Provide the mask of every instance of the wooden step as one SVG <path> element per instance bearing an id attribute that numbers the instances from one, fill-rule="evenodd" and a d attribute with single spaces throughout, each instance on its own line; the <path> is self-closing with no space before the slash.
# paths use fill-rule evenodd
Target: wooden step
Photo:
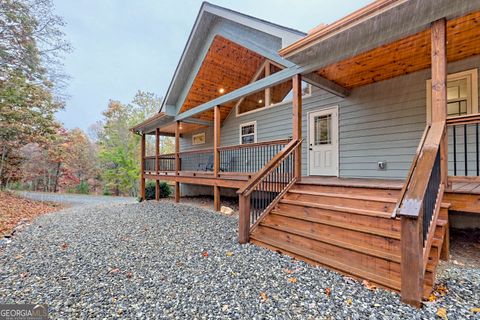
<path id="1" fill-rule="evenodd" d="M 299 236 L 329 244 L 349 250 L 355 251 L 364 254 L 394 262 L 399 263 L 401 259 L 399 253 L 397 254 L 390 252 L 386 250 L 382 250 L 376 249 L 371 246 L 367 246 L 356 243 L 346 242 L 344 238 L 338 239 L 311 232 L 307 232 L 294 228 L 289 227 L 284 225 L 279 225 L 271 223 L 267 221 L 265 222 L 261 222 L 261 226 L 270 228 L 285 232 L 291 234 L 295 234 Z"/>
<path id="2" fill-rule="evenodd" d="M 396 206 L 396 202 L 385 198 L 372 196 L 352 195 L 337 193 L 330 193 L 306 191 L 293 192 L 289 191 L 285 196 L 284 199 L 313 203 L 320 203 L 323 205 L 332 205 L 351 208 L 360 208 L 363 210 L 368 210 L 390 214 L 390 216 Z M 381 201 L 386 200 L 388 201 Z"/>
<path id="3" fill-rule="evenodd" d="M 392 203 L 396 204 L 398 200 L 396 197 L 385 197 L 374 195 L 349 194 L 343 193 L 320 192 L 291 188 L 288 193 L 302 194 L 306 194 L 316 196 L 328 197 L 337 198 L 342 198 L 356 200 L 362 200 L 375 202 L 379 202 Z"/>
<path id="4" fill-rule="evenodd" d="M 288 212 L 300 217 L 302 216 L 314 218 L 324 219 L 368 227 L 375 227 L 386 230 L 400 232 L 401 228 L 401 220 L 382 217 L 377 217 L 365 215 L 352 214 L 348 212 L 336 211 L 325 209 L 310 207 L 300 207 L 296 205 L 282 203 L 278 203 L 276 208 L 281 211 Z"/>
<path id="5" fill-rule="evenodd" d="M 301 201 L 286 199 L 282 199 L 279 203 L 291 204 L 296 205 L 300 207 L 308 207 L 319 208 L 328 210 L 346 212 L 354 214 L 365 215 L 376 217 L 389 218 L 391 217 L 391 213 L 384 212 L 373 210 L 362 209 L 350 207 L 333 205 L 329 205 L 325 204 Z"/>
<path id="6" fill-rule="evenodd" d="M 356 224 L 333 221 L 329 219 L 309 217 L 305 216 L 300 216 L 294 213 L 284 211 L 280 209 L 275 209 L 270 213 L 273 214 L 280 215 L 291 218 L 322 224 L 354 231 L 375 235 L 393 239 L 400 240 L 400 231 L 392 231 L 379 228 L 362 226 Z"/>
<path id="7" fill-rule="evenodd" d="M 379 189 L 375 188 L 352 187 L 336 186 L 312 185 L 298 183 L 291 189 L 298 190 L 317 192 L 334 193 L 340 194 L 363 195 L 371 196 L 384 197 L 398 198 L 400 194 L 400 190 Z"/>
<path id="8" fill-rule="evenodd" d="M 321 255 L 312 250 L 302 248 L 298 246 L 283 242 L 277 241 L 269 237 L 264 236 L 254 233 L 256 234 L 252 234 L 252 241 L 260 245 L 264 244 L 275 249 L 294 257 L 306 258 L 317 263 L 354 276 L 359 278 L 368 280 L 386 287 L 396 290 L 400 290 L 400 283 L 399 279 L 395 279 L 392 277 L 385 277 L 376 273 L 373 273 L 363 269 L 355 267 L 350 264 L 343 263 L 324 255 Z"/>

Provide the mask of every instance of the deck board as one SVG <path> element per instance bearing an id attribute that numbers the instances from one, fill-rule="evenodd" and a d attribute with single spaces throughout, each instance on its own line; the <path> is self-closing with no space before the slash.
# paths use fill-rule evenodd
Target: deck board
<path id="1" fill-rule="evenodd" d="M 304 176 L 299 183 L 302 184 L 327 185 L 336 186 L 361 187 L 370 188 L 393 189 L 397 189 L 399 190 L 403 187 L 404 181 L 395 179 L 376 179 L 354 178 L 323 177 L 321 176 Z"/>

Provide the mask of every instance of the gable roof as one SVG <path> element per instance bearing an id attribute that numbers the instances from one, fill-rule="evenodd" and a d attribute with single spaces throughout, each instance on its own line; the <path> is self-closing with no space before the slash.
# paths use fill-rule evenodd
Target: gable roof
<path id="1" fill-rule="evenodd" d="M 251 29 L 259 31 L 263 33 L 279 39 L 282 47 L 289 45 L 297 41 L 306 35 L 305 33 L 257 18 L 229 9 L 212 4 L 207 2 L 203 2 L 198 14 L 171 81 L 159 112 L 164 111 L 169 114 L 173 114 L 173 110 L 176 110 L 177 105 L 188 78 L 195 69 L 196 64 L 202 49 L 205 44 L 207 35 L 211 33 L 214 26 L 219 20 L 235 23 Z M 271 53 L 281 59 L 275 50 Z"/>

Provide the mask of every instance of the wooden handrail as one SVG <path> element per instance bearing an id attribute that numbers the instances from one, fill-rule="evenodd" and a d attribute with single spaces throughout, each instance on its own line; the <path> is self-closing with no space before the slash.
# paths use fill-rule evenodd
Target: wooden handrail
<path id="1" fill-rule="evenodd" d="M 415 167 L 410 180 L 407 185 L 405 193 L 401 203 L 398 215 L 414 218 L 418 217 L 422 208 L 422 202 L 425 196 L 429 180 L 435 161 L 445 130 L 446 122 L 434 122 L 431 126 L 426 137 Z"/>
<path id="2" fill-rule="evenodd" d="M 205 153 L 209 153 L 214 151 L 214 149 L 212 148 L 204 148 L 206 149 L 201 149 L 186 151 L 179 152 L 179 155 L 196 154 Z"/>
<path id="3" fill-rule="evenodd" d="M 219 147 L 219 151 L 230 150 L 236 150 L 246 148 L 262 146 L 275 145 L 283 144 L 287 144 L 292 140 L 290 139 L 282 139 L 278 140 L 274 140 L 261 142 L 247 144 L 237 145 L 233 145 L 229 146 Z"/>
<path id="4" fill-rule="evenodd" d="M 273 168 L 286 156 L 292 152 L 298 144 L 302 143 L 302 140 L 292 140 L 278 153 L 271 159 L 269 161 L 266 165 L 241 188 L 236 193 L 247 197 L 260 182 L 263 176 L 269 172 Z"/>
<path id="5" fill-rule="evenodd" d="M 476 114 L 465 115 L 461 116 L 453 117 L 447 119 L 447 125 L 450 126 L 456 125 L 471 124 L 480 123 L 480 113 L 476 113 Z"/>
<path id="6" fill-rule="evenodd" d="M 392 213 L 392 218 L 396 218 L 397 213 L 403 201 L 408 185 L 409 185 L 412 178 L 413 173 L 417 165 L 418 158 L 425 142 L 425 140 L 430 128 L 430 124 L 427 124 L 423 133 L 422 137 L 418 146 L 411 166 L 408 173 L 400 194 L 400 196 L 394 209 Z"/>
<path id="7" fill-rule="evenodd" d="M 159 155 L 159 157 L 160 159 L 168 157 L 175 157 L 175 153 L 171 153 L 167 154 L 163 154 Z M 156 156 L 145 156 L 144 159 L 155 159 Z"/>

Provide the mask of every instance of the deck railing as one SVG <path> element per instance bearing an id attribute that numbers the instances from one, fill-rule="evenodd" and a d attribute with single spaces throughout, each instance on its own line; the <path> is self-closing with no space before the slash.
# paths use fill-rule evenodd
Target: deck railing
<path id="1" fill-rule="evenodd" d="M 174 171 L 175 169 L 175 154 L 165 154 L 159 156 L 159 170 L 157 170 L 161 172 L 170 171 Z M 144 160 L 144 164 L 145 172 L 156 172 L 156 161 L 155 156 L 147 156 Z"/>
<path id="2" fill-rule="evenodd" d="M 220 159 L 220 171 L 227 172 L 256 172 L 263 168 L 266 163 L 277 154 L 288 144 L 290 140 L 274 140 L 276 141 L 271 141 L 256 143 L 223 147 L 219 147 Z"/>
<path id="3" fill-rule="evenodd" d="M 253 173 L 258 171 L 265 166 L 268 161 L 282 150 L 291 140 L 286 139 L 277 140 L 241 145 L 227 146 L 218 148 L 220 156 L 220 172 L 247 173 Z M 200 171 L 212 172 L 214 169 L 214 148 L 179 152 L 180 166 L 179 171 L 197 172 Z M 159 155 L 159 172 L 171 172 L 175 171 L 175 154 Z M 156 172 L 155 156 L 149 156 L 144 158 L 145 164 L 145 172 Z"/>
<path id="4" fill-rule="evenodd" d="M 411 303 L 418 303 L 423 293 L 423 282 L 429 255 L 441 206 L 445 185 L 442 179 L 442 169 L 441 160 L 443 149 L 442 145 L 446 132 L 446 122 L 436 122 L 426 128 L 424 136 L 421 141 L 401 195 L 398 208 L 392 217 L 401 216 L 401 272 L 402 286 L 401 291 L 403 301 Z"/>
<path id="5" fill-rule="evenodd" d="M 214 155 L 213 148 L 197 150 L 182 152 L 179 153 L 180 163 L 180 171 L 213 171 L 213 159 Z"/>
<path id="6" fill-rule="evenodd" d="M 292 140 L 263 167 L 246 185 L 237 192 L 239 195 L 239 243 L 248 243 L 251 230 L 260 222 L 263 217 L 271 211 L 278 201 L 296 181 L 294 169 L 296 150 L 301 147 L 301 140 Z"/>
<path id="7" fill-rule="evenodd" d="M 479 153 L 480 145 L 479 132 L 480 114 L 473 114 L 475 115 L 461 116 L 447 119 L 449 142 L 450 147 L 449 154 L 449 171 L 455 176 L 480 176 L 480 168 Z"/>

